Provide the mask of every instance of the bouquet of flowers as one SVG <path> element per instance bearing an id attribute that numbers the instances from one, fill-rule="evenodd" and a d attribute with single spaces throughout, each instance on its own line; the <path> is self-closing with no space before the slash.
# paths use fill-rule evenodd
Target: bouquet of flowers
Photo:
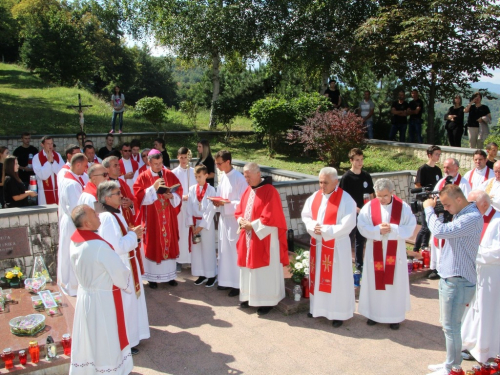
<path id="1" fill-rule="evenodd" d="M 18 286 L 23 276 L 23 274 L 21 271 L 20 267 L 15 266 L 15 267 L 6 270 L 5 273 L 4 277 L 2 278 L 4 282 L 8 283 L 11 286 Z"/>
<path id="2" fill-rule="evenodd" d="M 289 270 L 292 275 L 292 280 L 298 283 L 305 277 L 309 275 L 309 266 L 310 268 L 309 259 L 309 251 L 299 250 L 295 259 L 295 261 L 291 261 L 289 266 Z"/>

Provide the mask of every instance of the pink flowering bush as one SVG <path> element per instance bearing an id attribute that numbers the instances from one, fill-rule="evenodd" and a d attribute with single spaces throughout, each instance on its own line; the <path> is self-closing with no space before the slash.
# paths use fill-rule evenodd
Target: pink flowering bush
<path id="1" fill-rule="evenodd" d="M 329 165 L 338 168 L 341 162 L 347 160 L 349 150 L 355 147 L 361 147 L 365 142 L 365 129 L 362 118 L 352 112 L 341 109 L 321 113 L 317 112 L 306 120 L 304 125 L 298 126 L 299 130 L 294 130 L 288 134 L 288 139 L 291 144 L 298 143 L 302 144 L 305 152 L 309 151 L 313 151 L 317 152 L 319 158 Z"/>

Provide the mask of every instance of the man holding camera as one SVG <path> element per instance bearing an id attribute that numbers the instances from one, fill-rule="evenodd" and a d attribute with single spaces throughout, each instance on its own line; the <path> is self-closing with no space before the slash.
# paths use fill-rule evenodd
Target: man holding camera
<path id="1" fill-rule="evenodd" d="M 471 190 L 470 185 L 467 180 L 460 175 L 459 170 L 459 161 L 453 158 L 449 158 L 444 161 L 443 166 L 445 177 L 438 181 L 433 190 L 434 191 L 441 191 L 446 184 L 453 184 L 459 186 L 466 197 Z M 431 272 L 427 277 L 432 280 L 439 279 L 438 266 L 441 254 L 441 250 L 445 240 L 438 240 L 434 237 L 430 242 L 430 248 L 431 252 L 430 265 Z"/>
<path id="2" fill-rule="evenodd" d="M 427 199 L 423 204 L 429 229 L 437 239 L 445 239 L 439 266 L 439 274 L 441 278 L 439 284 L 440 317 L 445 335 L 447 356 L 444 363 L 427 367 L 432 371 L 432 375 L 448 375 L 453 365 L 460 365 L 462 360 L 461 351 L 462 342 L 461 337 L 461 322 L 465 309 L 474 296 L 477 277 L 476 270 L 476 260 L 483 224 L 483 218 L 476 205 L 468 202 L 459 186 L 452 184 L 447 184 L 439 193 L 439 198 L 445 210 L 453 215 L 453 221 L 446 223 L 442 223 L 434 211 L 438 197 Z"/>

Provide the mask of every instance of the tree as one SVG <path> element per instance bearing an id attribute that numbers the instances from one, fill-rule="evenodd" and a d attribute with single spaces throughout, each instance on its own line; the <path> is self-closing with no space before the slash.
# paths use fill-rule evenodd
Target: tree
<path id="1" fill-rule="evenodd" d="M 265 1 L 261 0 L 218 0 L 204 1 L 190 0 L 186 1 L 176 0 L 155 1 L 151 0 L 130 0 L 121 3 L 127 24 L 134 35 L 147 34 L 151 33 L 160 44 L 169 47 L 179 58 L 189 61 L 196 60 L 210 67 L 213 90 L 211 103 L 216 102 L 219 96 L 220 84 L 220 69 L 223 62 L 245 60 L 255 56 L 264 41 L 264 34 L 260 17 Z M 211 115 L 210 127 L 216 125 Z"/>
<path id="2" fill-rule="evenodd" d="M 11 11 L 16 2 L 9 0 L 3 0 L 0 4 L 0 43 L 1 59 L 7 59 L 7 61 L 14 61 L 18 58 L 19 40 L 19 29 L 17 21 L 14 18 Z"/>
<path id="3" fill-rule="evenodd" d="M 486 0 L 466 0 L 459 2 L 448 0 L 438 0 L 400 1 L 390 0 L 382 3 L 377 15 L 366 21 L 357 31 L 358 43 L 366 46 L 372 60 L 372 68 L 379 77 L 393 73 L 403 81 L 408 87 L 417 88 L 428 97 L 427 126 L 427 142 L 433 144 L 435 139 L 434 112 L 434 104 L 439 100 L 449 100 L 458 91 L 465 92 L 469 87 L 469 82 L 477 82 L 481 76 L 492 76 L 487 70 L 500 67 L 500 54 L 498 41 L 500 30 L 500 7 Z"/>

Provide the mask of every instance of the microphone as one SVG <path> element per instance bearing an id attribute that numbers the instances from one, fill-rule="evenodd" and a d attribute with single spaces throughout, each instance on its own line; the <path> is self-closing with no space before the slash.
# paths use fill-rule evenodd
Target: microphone
<path id="1" fill-rule="evenodd" d="M 161 169 L 158 173 L 158 175 L 161 179 L 162 177 L 162 171 Z"/>
<path id="2" fill-rule="evenodd" d="M 446 184 L 451 184 L 453 179 L 454 178 L 450 175 L 445 178 Z"/>

